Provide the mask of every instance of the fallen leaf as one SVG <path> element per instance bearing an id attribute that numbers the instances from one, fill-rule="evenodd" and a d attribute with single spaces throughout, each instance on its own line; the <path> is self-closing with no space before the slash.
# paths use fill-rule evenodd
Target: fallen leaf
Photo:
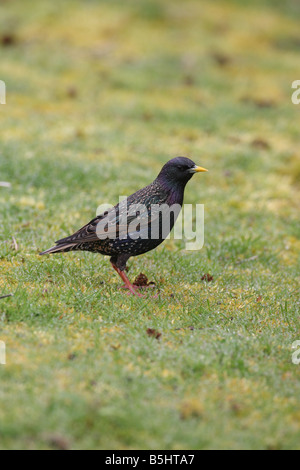
<path id="1" fill-rule="evenodd" d="M 161 337 L 161 333 L 154 329 L 148 328 L 147 331 L 146 330 L 148 336 L 153 337 L 156 339 L 159 339 Z"/>
<path id="2" fill-rule="evenodd" d="M 149 282 L 147 277 L 145 274 L 141 273 L 135 278 L 135 279 L 133 283 L 134 286 L 140 287 L 144 287 L 155 286 L 155 284 L 153 281 Z"/>
<path id="3" fill-rule="evenodd" d="M 270 149 L 270 145 L 264 140 L 260 138 L 256 138 L 251 142 L 251 146 L 255 148 L 260 148 L 258 149 L 266 150 Z"/>

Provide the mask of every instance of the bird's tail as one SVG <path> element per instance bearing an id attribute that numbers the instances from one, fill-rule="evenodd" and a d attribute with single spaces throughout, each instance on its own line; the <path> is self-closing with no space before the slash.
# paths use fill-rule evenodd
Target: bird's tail
<path id="1" fill-rule="evenodd" d="M 74 250 L 76 250 L 77 246 L 77 244 L 75 243 L 62 243 L 60 244 L 55 245 L 57 246 L 52 247 L 47 250 L 40 253 L 38 254 L 42 255 L 56 253 L 68 252 Z"/>

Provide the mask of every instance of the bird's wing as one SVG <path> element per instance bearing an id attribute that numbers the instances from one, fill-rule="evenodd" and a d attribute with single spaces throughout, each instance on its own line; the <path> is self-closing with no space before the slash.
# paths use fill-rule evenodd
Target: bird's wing
<path id="1" fill-rule="evenodd" d="M 130 223 L 135 217 L 128 213 L 130 212 L 130 205 L 128 210 L 123 201 L 111 209 L 93 219 L 87 224 L 81 228 L 72 235 L 56 241 L 56 244 L 74 243 L 75 244 L 98 241 L 102 238 L 117 238 L 121 230 L 122 234 L 127 228 L 126 221 L 126 217 L 128 214 L 127 222 Z M 101 234 L 105 229 L 103 237 Z"/>
<path id="2" fill-rule="evenodd" d="M 148 238 L 149 227 L 154 227 L 156 232 L 164 213 L 160 216 L 159 208 L 166 202 L 159 192 L 150 192 L 147 187 L 138 191 L 109 210 L 93 219 L 87 224 L 72 235 L 57 241 L 56 244 L 72 243 L 77 244 L 81 243 L 98 241 L 102 239 L 110 238 L 112 239 L 119 238 L 124 239 L 128 237 L 134 238 L 143 237 Z"/>
<path id="3" fill-rule="evenodd" d="M 102 215 L 97 217 L 92 220 L 87 224 L 77 231 L 72 235 L 62 239 L 56 241 L 56 244 L 72 243 L 79 243 L 89 241 L 94 241 L 98 240 L 98 238 L 96 232 L 96 228 L 99 222 L 102 218 Z"/>
<path id="4" fill-rule="evenodd" d="M 142 193 L 138 195 L 135 192 L 135 194 L 124 200 L 107 213 L 107 215 L 103 217 L 97 222 L 96 232 L 98 239 L 114 238 L 125 239 L 129 237 L 133 238 L 138 238 L 137 233 L 143 230 L 147 230 L 152 220 L 151 211 L 152 205 L 157 202 L 154 195 L 152 195 L 145 197 Z M 136 202 L 141 200 L 143 202 Z"/>

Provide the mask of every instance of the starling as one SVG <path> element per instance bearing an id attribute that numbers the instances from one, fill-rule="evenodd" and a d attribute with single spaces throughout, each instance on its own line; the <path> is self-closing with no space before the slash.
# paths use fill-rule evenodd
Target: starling
<path id="1" fill-rule="evenodd" d="M 92 220 L 86 225 L 72 235 L 57 241 L 55 246 L 39 254 L 61 253 L 78 250 L 94 252 L 109 256 L 112 266 L 120 276 L 131 293 L 140 296 L 125 274 L 126 263 L 131 256 L 136 256 L 147 252 L 155 248 L 164 241 L 172 229 L 183 204 L 184 188 L 195 172 L 203 172 L 208 170 L 198 166 L 190 159 L 183 157 L 178 157 L 169 161 L 164 165 L 156 179 L 149 185 L 139 190 L 112 208 Z"/>

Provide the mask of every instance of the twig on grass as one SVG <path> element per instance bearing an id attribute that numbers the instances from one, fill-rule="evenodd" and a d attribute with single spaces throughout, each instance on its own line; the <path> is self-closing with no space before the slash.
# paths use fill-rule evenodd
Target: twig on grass
<path id="1" fill-rule="evenodd" d="M 19 247 L 17 242 L 14 236 L 12 236 L 12 240 L 14 249 L 17 251 L 18 251 Z"/>

